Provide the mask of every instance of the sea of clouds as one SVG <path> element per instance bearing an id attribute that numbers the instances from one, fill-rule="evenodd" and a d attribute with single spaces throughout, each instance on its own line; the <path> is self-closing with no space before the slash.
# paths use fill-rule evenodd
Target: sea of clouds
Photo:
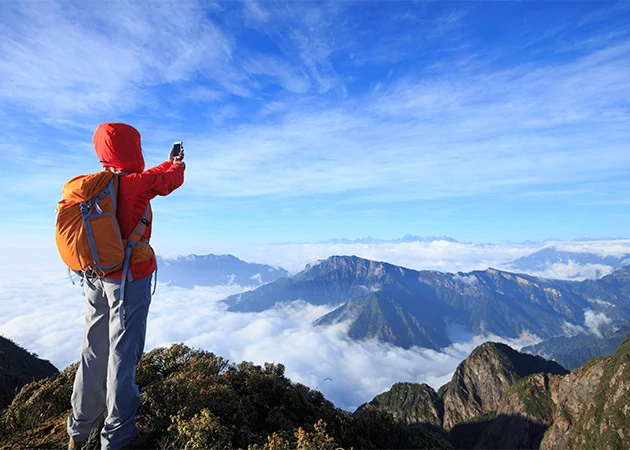
<path id="1" fill-rule="evenodd" d="M 399 381 L 424 382 L 437 389 L 449 380 L 457 365 L 478 345 L 488 340 L 502 341 L 517 349 L 539 341 L 534 333 L 517 340 L 509 340 L 494 336 L 469 336 L 453 327 L 450 333 L 457 343 L 440 351 L 419 348 L 403 349 L 375 341 L 353 341 L 347 338 L 345 324 L 314 328 L 313 321 L 330 311 L 329 307 L 293 303 L 259 313 L 228 312 L 222 298 L 253 288 L 234 285 L 185 289 L 159 283 L 150 308 L 146 350 L 179 342 L 211 351 L 234 362 L 249 361 L 259 364 L 266 362 L 283 363 L 289 379 L 319 390 L 337 406 L 351 411 Z M 63 266 L 53 250 L 32 249 L 11 255 L 7 252 L 0 262 L 0 333 L 62 369 L 79 358 L 83 332 L 84 301 L 80 286 L 72 285 Z M 249 253 L 238 256 L 249 261 L 275 264 L 297 273 L 306 264 L 333 254 L 352 254 L 414 268 L 450 271 L 467 271 L 495 266 L 532 252 L 532 248 L 522 245 L 491 245 L 477 246 L 449 242 L 368 245 L 360 244 L 288 244 L 250 248 Z M 599 328 L 608 318 L 585 311 L 585 328 Z"/>

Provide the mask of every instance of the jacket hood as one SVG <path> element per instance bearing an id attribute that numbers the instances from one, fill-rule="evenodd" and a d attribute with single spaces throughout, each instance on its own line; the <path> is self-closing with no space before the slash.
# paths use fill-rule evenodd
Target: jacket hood
<path id="1" fill-rule="evenodd" d="M 96 130 L 93 137 L 93 142 L 96 153 L 103 167 L 113 167 L 116 171 L 133 172 L 143 172 L 145 165 L 142 153 L 140 133 L 133 127 L 127 124 L 110 122 L 99 125 Z"/>

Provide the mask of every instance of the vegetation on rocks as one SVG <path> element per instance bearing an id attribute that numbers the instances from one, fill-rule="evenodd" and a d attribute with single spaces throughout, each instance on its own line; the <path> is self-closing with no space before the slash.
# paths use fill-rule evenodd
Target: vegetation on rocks
<path id="1" fill-rule="evenodd" d="M 197 350 L 179 344 L 166 348 L 159 348 L 145 354 L 138 365 L 137 381 L 141 391 L 141 404 L 138 414 L 138 426 L 144 432 L 148 448 L 207 449 L 211 448 L 292 449 L 373 448 L 450 448 L 447 442 L 423 430 L 411 427 L 395 419 L 389 413 L 368 407 L 363 415 L 357 416 L 336 408 L 321 393 L 285 378 L 283 364 L 267 364 L 259 366 L 246 362 L 234 364 L 207 351 Z M 6 430 L 0 438 L 0 448 L 39 447 L 62 447 L 67 441 L 65 421 L 71 410 L 69 403 L 76 365 L 72 365 L 58 376 L 27 385 L 0 418 L 0 429 Z M 96 448 L 98 439 L 95 433 L 87 448 Z"/>

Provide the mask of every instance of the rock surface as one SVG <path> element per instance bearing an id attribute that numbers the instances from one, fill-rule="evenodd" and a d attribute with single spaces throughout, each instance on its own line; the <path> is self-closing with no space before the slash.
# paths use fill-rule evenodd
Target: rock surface
<path id="1" fill-rule="evenodd" d="M 507 390 L 518 380 L 531 374 L 540 372 L 556 374 L 565 374 L 569 372 L 555 362 L 546 360 L 540 357 L 517 352 L 505 344 L 487 342 L 476 348 L 467 359 L 458 366 L 452 378 L 444 395 L 444 414 L 443 427 L 448 430 L 461 423 L 469 421 L 485 413 L 496 411 Z"/>
<path id="2" fill-rule="evenodd" d="M 605 449 L 617 449 L 626 448 L 630 438 L 630 337 L 628 337 L 611 356 L 592 360 L 561 383 L 557 401 L 556 420 L 541 444 L 541 448 L 550 449 L 590 448 Z"/>

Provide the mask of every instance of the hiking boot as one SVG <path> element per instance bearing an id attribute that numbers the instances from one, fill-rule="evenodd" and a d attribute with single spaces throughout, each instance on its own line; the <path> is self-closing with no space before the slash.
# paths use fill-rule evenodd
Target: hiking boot
<path id="1" fill-rule="evenodd" d="M 83 442 L 79 442 L 75 441 L 71 436 L 68 443 L 68 450 L 79 450 L 83 448 Z"/>

